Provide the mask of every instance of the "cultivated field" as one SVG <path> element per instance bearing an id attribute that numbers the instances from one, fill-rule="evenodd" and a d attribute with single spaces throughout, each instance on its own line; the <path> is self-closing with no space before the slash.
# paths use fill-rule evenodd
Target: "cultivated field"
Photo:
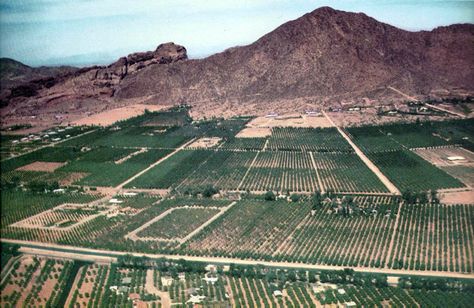
<path id="1" fill-rule="evenodd" d="M 1 233 L 3 238 L 126 252 L 244 259 L 250 262 L 283 262 L 294 265 L 350 267 L 381 271 L 411 270 L 417 273 L 469 275 L 473 274 L 472 183 L 472 133 L 470 120 L 438 123 L 424 123 L 345 128 L 342 134 L 336 127 L 288 125 L 275 125 L 286 121 L 293 124 L 310 118 L 268 119 L 235 118 L 192 121 L 186 108 L 177 108 L 166 112 L 149 113 L 104 127 L 95 128 L 90 133 L 19 156 L 1 161 Z M 151 306 L 158 306 L 164 298 L 175 304 L 185 304 L 193 296 L 205 296 L 210 303 L 246 306 L 306 306 L 354 302 L 367 305 L 385 303 L 377 297 L 390 294 L 389 304 L 409 306 L 423 301 L 422 296 L 407 290 L 394 293 L 352 285 L 344 295 L 328 289 L 316 293 L 307 282 L 297 279 L 289 285 L 277 285 L 283 294 L 274 296 L 275 286 L 258 276 L 223 275 L 216 284 L 206 290 L 191 292 L 205 278 L 202 271 L 181 278 L 154 268 L 121 269 L 109 266 L 97 267 L 81 264 L 81 278 L 73 278 L 76 292 L 67 298 L 68 305 L 100 307 L 129 306 L 135 292 Z M 402 193 L 390 192 L 380 179 L 386 176 Z M 129 291 L 118 294 L 111 286 L 129 287 Z M 124 286 L 121 278 L 133 278 Z M 447 159 L 462 155 L 465 159 Z M 171 283 L 159 285 L 162 279 Z"/>

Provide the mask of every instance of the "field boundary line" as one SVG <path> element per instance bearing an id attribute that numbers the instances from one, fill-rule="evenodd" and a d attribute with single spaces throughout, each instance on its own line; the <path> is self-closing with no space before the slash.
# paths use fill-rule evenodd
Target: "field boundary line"
<path id="1" fill-rule="evenodd" d="M 165 156 L 161 158 L 157 161 L 141 171 L 126 180 L 122 183 L 115 187 L 116 191 L 121 189 L 126 185 L 133 181 L 135 179 L 142 175 L 154 167 L 172 156 L 183 149 L 194 141 L 196 140 L 196 138 L 192 138 L 192 139 L 182 145 L 174 151 Z"/>
<path id="2" fill-rule="evenodd" d="M 396 238 L 398 234 L 397 230 L 399 223 L 400 218 L 403 205 L 403 202 L 400 202 L 399 207 L 397 212 L 397 216 L 393 227 L 393 232 L 388 248 L 388 252 L 386 258 L 386 260 L 384 260 L 384 268 L 388 268 L 389 263 L 390 259 L 391 259 L 393 246 L 395 245 L 395 238 Z"/>
<path id="3" fill-rule="evenodd" d="M 254 164 L 257 158 L 261 152 L 262 151 L 258 151 L 256 155 L 252 161 L 252 162 L 244 175 L 241 181 L 237 187 L 236 191 L 240 191 L 240 187 L 243 185 L 244 181 L 245 180 L 247 176 Z"/>
<path id="4" fill-rule="evenodd" d="M 347 142 L 351 145 L 355 152 L 359 157 L 366 165 L 379 179 L 386 187 L 392 194 L 397 195 L 401 194 L 397 187 L 389 180 L 371 160 L 366 156 L 350 138 L 340 127 L 336 125 L 328 115 L 322 110 L 323 115 L 333 124 L 342 136 Z"/>
<path id="5" fill-rule="evenodd" d="M 150 220 L 134 230 L 128 233 L 124 237 L 125 239 L 129 239 L 133 241 L 142 240 L 146 240 L 166 242 L 173 242 L 177 241 L 181 244 L 185 242 L 219 217 L 226 212 L 229 208 L 233 206 L 238 201 L 234 201 L 225 207 L 199 206 L 200 205 L 188 206 L 183 206 L 175 207 L 168 209 L 159 215 Z M 163 238 L 143 237 L 138 236 L 138 233 L 144 230 L 156 222 L 162 219 L 177 209 L 216 209 L 220 211 L 217 213 L 204 223 L 197 228 L 192 231 L 183 238 L 177 238 L 167 239 Z"/>
<path id="6" fill-rule="evenodd" d="M 457 272 L 435 271 L 408 270 L 360 267 L 339 266 L 301 263 L 256 260 L 221 257 L 204 257 L 187 255 L 153 254 L 123 251 L 103 250 L 64 245 L 52 244 L 30 241 L 16 240 L 0 238 L 0 242 L 16 244 L 21 246 L 20 252 L 27 254 L 46 256 L 51 256 L 55 258 L 62 258 L 82 260 L 97 260 L 113 262 L 119 257 L 129 254 L 138 257 L 148 257 L 153 259 L 166 258 L 172 260 L 178 260 L 183 259 L 189 261 L 222 264 L 261 265 L 270 267 L 285 268 L 291 268 L 313 270 L 342 270 L 350 268 L 357 272 L 375 273 L 399 276 L 415 276 L 469 279 L 474 279 L 474 272 L 469 274 Z"/>
<path id="7" fill-rule="evenodd" d="M 325 193 L 325 189 L 321 179 L 319 173 L 317 169 L 317 165 L 316 165 L 314 157 L 313 152 L 309 152 L 310 157 L 312 162 L 313 167 L 317 176 L 317 178 L 320 190 L 321 193 Z"/>
<path id="8" fill-rule="evenodd" d="M 203 224 L 191 232 L 186 236 L 180 240 L 181 245 L 182 244 L 184 243 L 195 235 L 197 234 L 221 216 L 227 211 L 234 206 L 237 202 L 238 201 L 234 201 L 225 207 L 221 208 L 221 210 L 207 221 Z"/>

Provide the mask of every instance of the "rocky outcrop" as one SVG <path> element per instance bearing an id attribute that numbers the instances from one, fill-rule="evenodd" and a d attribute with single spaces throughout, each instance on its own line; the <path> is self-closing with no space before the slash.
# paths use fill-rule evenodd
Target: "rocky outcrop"
<path id="1" fill-rule="evenodd" d="M 134 53 L 122 58 L 106 67 L 98 68 L 95 73 L 93 80 L 94 85 L 103 88 L 108 88 L 108 93 L 113 94 L 115 89 L 123 78 L 129 74 L 133 74 L 146 67 L 157 64 L 167 64 L 187 59 L 187 53 L 185 47 L 171 43 L 165 43 L 158 46 L 155 51 L 151 51 Z"/>

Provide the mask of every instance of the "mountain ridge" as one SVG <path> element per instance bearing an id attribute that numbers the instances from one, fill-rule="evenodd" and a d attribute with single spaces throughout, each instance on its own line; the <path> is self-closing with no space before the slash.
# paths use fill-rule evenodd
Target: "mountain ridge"
<path id="1" fill-rule="evenodd" d="M 80 107 L 102 104 L 110 106 L 139 102 L 165 104 L 189 103 L 198 110 L 219 107 L 223 113 L 230 108 L 235 108 L 236 113 L 246 113 L 247 107 L 257 105 L 261 109 L 277 100 L 291 101 L 309 97 L 316 106 L 325 107 L 330 99 L 341 95 L 363 97 L 366 93 L 392 85 L 415 95 L 428 96 L 434 89 L 463 89 L 469 93 L 474 90 L 474 24 L 458 24 L 436 28 L 431 31 L 406 31 L 379 21 L 362 13 L 350 13 L 322 7 L 291 21 L 285 23 L 248 45 L 230 48 L 202 59 L 187 59 L 186 48 L 172 43 L 161 44 L 155 51 L 130 54 L 107 66 L 98 66 L 83 68 L 55 79 L 52 87 L 37 86 L 35 95 L 28 97 L 6 97 L 7 102 L 28 113 L 30 103 L 46 108 L 72 101 Z"/>

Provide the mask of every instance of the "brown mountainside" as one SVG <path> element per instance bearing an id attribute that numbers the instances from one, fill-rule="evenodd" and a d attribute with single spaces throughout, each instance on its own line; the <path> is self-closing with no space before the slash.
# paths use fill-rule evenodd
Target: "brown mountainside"
<path id="1" fill-rule="evenodd" d="M 408 32 L 380 22 L 361 13 L 348 13 L 324 7 L 282 25 L 250 45 L 232 48 L 204 59 L 188 60 L 184 47 L 170 43 L 159 46 L 156 51 L 129 55 L 106 67 L 86 68 L 56 80 L 54 86 L 40 88 L 37 95 L 29 98 L 15 97 L 6 98 L 16 111 L 29 112 L 32 105 L 42 108 L 52 108 L 67 103 L 69 107 L 79 109 L 98 104 L 114 105 L 132 102 L 143 102 L 165 104 L 189 103 L 203 109 L 211 103 L 222 108 L 238 105 L 240 113 L 244 113 L 247 105 L 262 105 L 275 100 L 289 101 L 301 98 L 321 98 L 348 94 L 359 98 L 365 93 L 389 86 L 393 86 L 413 94 L 428 95 L 432 89 L 448 89 L 460 88 L 470 91 L 474 90 L 474 25 L 468 24 L 441 27 L 430 31 Z"/>

